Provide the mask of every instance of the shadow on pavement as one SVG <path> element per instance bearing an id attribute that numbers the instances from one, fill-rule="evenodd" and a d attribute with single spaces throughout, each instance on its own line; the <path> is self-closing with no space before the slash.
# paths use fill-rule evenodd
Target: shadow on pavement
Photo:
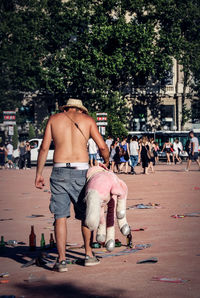
<path id="1" fill-rule="evenodd" d="M 22 290 L 25 297 L 50 297 L 58 297 L 77 298 L 81 297 L 82 298 L 112 298 L 123 297 L 124 293 L 124 290 L 108 289 L 105 288 L 101 290 L 105 293 L 98 292 L 100 290 L 96 290 L 94 285 L 93 284 L 93 289 L 91 284 L 91 289 L 84 289 L 73 284 L 68 282 L 56 284 L 52 284 L 51 281 L 46 280 L 42 285 L 35 282 L 25 285 L 21 283 L 15 285 L 18 289 Z M 66 274 L 66 278 L 67 280 L 67 276 Z"/>
<path id="2" fill-rule="evenodd" d="M 56 260 L 57 250 L 56 248 L 46 249 L 47 250 L 42 250 L 39 248 L 36 249 L 36 251 L 30 251 L 28 246 L 17 246 L 13 247 L 9 246 L 4 246 L 6 247 L 0 249 L 0 257 L 3 258 L 8 258 L 22 264 L 23 267 L 28 267 L 36 264 L 39 266 L 44 268 L 48 270 L 52 270 L 53 264 L 54 264 Z M 76 260 L 76 264 L 82 266 L 83 266 L 84 262 L 85 254 L 77 251 L 75 250 L 70 250 L 66 249 L 66 258 L 72 260 Z M 45 262 L 43 264 L 43 259 L 42 255 L 45 254 L 44 256 L 46 260 L 46 265 Z M 40 257 L 39 262 L 40 263 L 33 262 Z M 54 256 L 50 255 L 53 254 Z M 42 261 L 41 259 L 42 256 Z"/>

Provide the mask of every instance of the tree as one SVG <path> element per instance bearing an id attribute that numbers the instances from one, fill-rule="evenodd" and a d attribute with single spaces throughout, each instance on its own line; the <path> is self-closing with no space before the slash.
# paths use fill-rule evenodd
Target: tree
<path id="1" fill-rule="evenodd" d="M 127 94 L 138 95 L 131 91 L 138 86 L 147 86 L 148 81 L 162 89 L 161 81 L 171 66 L 173 55 L 183 64 L 185 74 L 185 87 L 188 83 L 189 73 L 197 73 L 200 65 L 199 52 L 199 4 L 197 0 L 148 0 L 124 0 L 120 1 L 108 0 L 97 1 L 93 0 L 71 0 L 64 2 L 60 0 L 12 0 L 8 1 L 2 0 L 0 7 L 1 11 L 0 34 L 1 41 L 0 60 L 1 71 L 0 82 L 0 109 L 6 109 L 10 106 L 17 107 L 25 91 L 35 92 L 37 90 L 42 94 L 46 94 L 43 100 L 56 99 L 59 105 L 63 104 L 68 97 L 80 97 L 91 112 L 106 111 L 120 123 L 125 124 L 127 111 L 123 110 L 127 104 Z"/>
<path id="2" fill-rule="evenodd" d="M 18 145 L 19 138 L 18 133 L 18 129 L 16 124 L 14 127 L 14 134 L 12 138 L 13 146 L 14 149 L 17 149 Z"/>
<path id="3" fill-rule="evenodd" d="M 33 125 L 31 124 L 29 124 L 29 134 L 28 132 L 29 136 L 29 139 L 35 138 L 36 136 L 35 130 Z"/>

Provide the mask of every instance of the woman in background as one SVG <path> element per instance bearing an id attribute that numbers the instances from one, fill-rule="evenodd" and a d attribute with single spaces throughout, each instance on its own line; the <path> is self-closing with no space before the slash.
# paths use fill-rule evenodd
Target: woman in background
<path id="1" fill-rule="evenodd" d="M 31 167 L 31 147 L 29 142 L 27 140 L 26 145 L 26 156 L 25 156 L 27 168 L 28 169 L 32 168 Z"/>
<path id="2" fill-rule="evenodd" d="M 173 151 L 172 146 L 173 146 L 171 142 L 170 142 L 168 138 L 167 140 L 164 144 L 163 147 L 162 152 L 164 151 L 166 152 L 167 160 L 167 164 L 169 165 L 171 164 L 170 155 L 172 152 Z"/>
<path id="3" fill-rule="evenodd" d="M 20 154 L 19 159 L 19 169 L 21 169 L 25 168 L 25 161 L 26 151 L 26 147 L 24 142 L 21 142 L 18 149 L 19 151 L 19 156 Z"/>
<path id="4" fill-rule="evenodd" d="M 139 149 L 140 159 L 142 163 L 143 173 L 144 174 L 148 175 L 149 174 L 148 171 L 149 161 L 150 161 L 147 152 L 148 154 L 149 148 L 150 150 L 148 143 L 148 138 L 145 136 L 143 136 L 141 140 L 141 142 L 139 146 Z"/>
<path id="5" fill-rule="evenodd" d="M 125 171 L 124 173 L 127 174 L 128 174 L 128 166 L 129 154 L 130 156 L 129 151 L 129 146 L 127 142 L 127 137 L 124 137 L 122 141 L 119 146 L 120 148 L 121 155 L 120 158 L 120 163 L 121 163 L 119 167 L 120 173 L 123 173 L 122 170 L 122 169 L 125 164 Z"/>

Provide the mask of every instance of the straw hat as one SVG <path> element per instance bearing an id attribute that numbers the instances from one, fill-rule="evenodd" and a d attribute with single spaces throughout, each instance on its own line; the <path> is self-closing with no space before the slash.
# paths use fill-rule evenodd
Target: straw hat
<path id="1" fill-rule="evenodd" d="M 74 99 L 70 98 L 67 102 L 66 105 L 61 106 L 60 109 L 61 111 L 65 111 L 63 110 L 67 107 L 78 108 L 84 112 L 88 114 L 88 111 L 86 107 L 84 107 L 82 101 L 78 99 Z"/>

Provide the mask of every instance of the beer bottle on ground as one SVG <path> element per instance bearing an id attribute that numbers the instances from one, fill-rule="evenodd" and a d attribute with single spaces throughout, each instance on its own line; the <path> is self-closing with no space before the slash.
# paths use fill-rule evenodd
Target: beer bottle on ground
<path id="1" fill-rule="evenodd" d="M 50 248 L 53 248 L 55 245 L 53 235 L 53 233 L 50 233 L 50 239 L 49 244 L 50 242 Z"/>
<path id="2" fill-rule="evenodd" d="M 45 242 L 44 233 L 41 234 L 41 238 L 40 245 L 41 249 L 44 249 L 45 247 Z"/>
<path id="3" fill-rule="evenodd" d="M 32 251 L 36 250 L 36 236 L 34 232 L 34 227 L 32 224 L 31 228 L 31 232 L 29 238 L 29 249 Z"/>

